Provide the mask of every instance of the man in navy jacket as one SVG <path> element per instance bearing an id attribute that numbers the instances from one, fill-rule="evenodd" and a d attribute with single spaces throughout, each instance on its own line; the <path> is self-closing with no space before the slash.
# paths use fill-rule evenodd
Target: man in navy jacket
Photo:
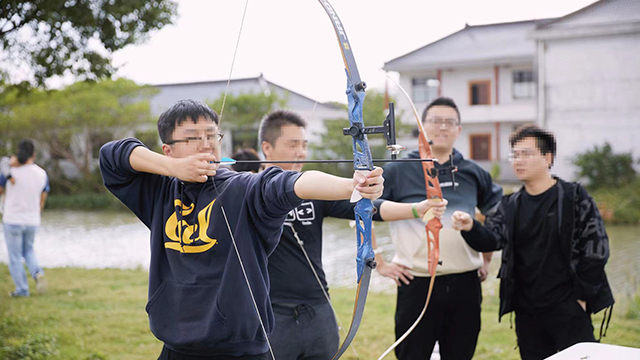
<path id="1" fill-rule="evenodd" d="M 305 199 L 341 200 L 350 198 L 355 188 L 364 198 L 374 199 L 380 196 L 383 188 L 382 169 L 356 174 L 352 180 L 312 171 L 303 173 L 287 171 L 274 167 L 260 174 L 238 173 L 220 168 L 213 162 L 220 159 L 220 135 L 217 114 L 203 103 L 191 100 L 182 100 L 160 115 L 158 126 L 164 156 L 150 151 L 139 140 L 130 138 L 108 143 L 100 150 L 100 166 L 105 186 L 129 208 L 151 231 L 151 260 L 149 272 L 149 301 L 146 307 L 152 332 L 165 344 L 159 359 L 271 359 L 267 338 L 273 328 L 274 320 L 269 297 L 269 280 L 267 272 L 267 257 L 278 244 L 286 215 Z"/>

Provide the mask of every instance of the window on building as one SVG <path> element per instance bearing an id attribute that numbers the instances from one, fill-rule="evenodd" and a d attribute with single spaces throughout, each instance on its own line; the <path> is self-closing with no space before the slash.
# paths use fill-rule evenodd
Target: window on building
<path id="1" fill-rule="evenodd" d="M 424 102 L 429 103 L 433 100 L 437 98 L 438 94 L 438 89 L 440 82 L 436 78 L 430 77 L 416 77 L 412 79 L 413 101 L 417 103 L 420 102 Z"/>
<path id="2" fill-rule="evenodd" d="M 487 105 L 491 104 L 491 80 L 483 80 L 481 81 L 473 81 L 469 82 L 469 105 Z"/>
<path id="3" fill-rule="evenodd" d="M 514 99 L 529 99 L 535 97 L 536 87 L 536 83 L 534 71 L 513 71 L 513 82 L 512 86 Z"/>
<path id="4" fill-rule="evenodd" d="M 470 137 L 470 155 L 471 159 L 480 161 L 485 160 L 491 160 L 491 134 L 471 134 Z"/>

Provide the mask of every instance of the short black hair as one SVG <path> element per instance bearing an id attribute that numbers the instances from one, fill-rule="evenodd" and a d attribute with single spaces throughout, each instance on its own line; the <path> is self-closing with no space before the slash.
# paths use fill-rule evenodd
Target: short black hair
<path id="1" fill-rule="evenodd" d="M 24 164 L 33 156 L 35 152 L 35 148 L 34 143 L 31 139 L 24 139 L 19 142 L 18 147 L 17 158 L 20 164 Z"/>
<path id="2" fill-rule="evenodd" d="M 172 135 L 177 125 L 178 126 L 188 119 L 190 119 L 193 123 L 197 123 L 198 119 L 202 117 L 215 123 L 215 124 L 219 124 L 219 119 L 217 113 L 211 109 L 208 105 L 200 101 L 189 99 L 184 100 L 180 100 L 160 115 L 157 125 L 158 129 L 158 132 L 162 142 L 166 144 L 172 141 Z"/>
<path id="3" fill-rule="evenodd" d="M 461 118 L 459 110 L 453 99 L 446 97 L 439 97 L 435 99 L 424 109 L 424 110 L 422 114 L 422 121 L 423 123 L 426 119 L 427 113 L 429 109 L 435 106 L 445 106 L 453 108 L 456 112 L 458 116 L 458 125 L 461 121 Z"/>
<path id="4" fill-rule="evenodd" d="M 232 155 L 232 159 L 239 160 L 260 160 L 258 153 L 252 148 L 244 148 L 237 151 Z M 230 166 L 237 172 L 245 172 L 247 171 L 256 173 L 260 171 L 261 163 L 239 164 L 237 163 Z"/>
<path id="5" fill-rule="evenodd" d="M 521 126 L 516 129 L 509 139 L 511 147 L 520 141 L 526 138 L 532 138 L 536 139 L 536 146 L 543 155 L 552 154 L 552 164 L 555 158 L 557 147 L 555 137 L 552 133 L 533 124 L 527 124 Z"/>
<path id="6" fill-rule="evenodd" d="M 285 110 L 276 110 L 267 115 L 260 123 L 258 140 L 260 144 L 265 141 L 273 145 L 281 135 L 281 128 L 286 125 L 294 125 L 300 127 L 306 128 L 307 124 L 299 115 L 291 111 Z"/>

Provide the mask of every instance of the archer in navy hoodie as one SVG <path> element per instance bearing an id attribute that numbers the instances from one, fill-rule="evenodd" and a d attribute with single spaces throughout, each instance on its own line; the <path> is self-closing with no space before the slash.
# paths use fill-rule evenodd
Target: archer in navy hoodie
<path id="1" fill-rule="evenodd" d="M 195 355 L 223 359 L 266 359 L 269 349 L 267 338 L 274 326 L 273 315 L 269 298 L 269 278 L 267 272 L 267 257 L 277 245 L 286 215 L 302 202 L 302 198 L 331 200 L 348 199 L 355 188 L 365 198 L 376 199 L 382 192 L 382 170 L 377 169 L 367 174 L 356 174 L 353 179 L 339 178 L 319 172 L 297 173 L 273 167 L 260 174 L 238 173 L 223 169 L 210 162 L 220 159 L 220 143 L 222 136 L 218 130 L 218 115 L 205 104 L 191 100 L 184 100 L 177 103 L 160 116 L 158 126 L 165 156 L 149 151 L 139 140 L 130 138 L 108 143 L 100 150 L 100 168 L 106 187 L 128 207 L 151 231 L 151 258 L 149 280 L 149 300 L 146 307 L 152 333 L 165 344 L 159 359 L 187 359 Z"/>

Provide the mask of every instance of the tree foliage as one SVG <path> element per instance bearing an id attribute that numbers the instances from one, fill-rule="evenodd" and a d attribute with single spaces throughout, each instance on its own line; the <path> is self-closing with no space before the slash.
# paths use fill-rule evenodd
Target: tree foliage
<path id="1" fill-rule="evenodd" d="M 607 142 L 601 147 L 596 145 L 593 149 L 577 155 L 572 162 L 579 169 L 577 174 L 579 178 L 586 178 L 591 189 L 615 187 L 623 186 L 632 182 L 636 179 L 636 172 L 633 166 L 633 158 L 631 153 L 614 154 L 610 144 Z"/>
<path id="2" fill-rule="evenodd" d="M 353 154 L 352 137 L 343 135 L 342 129 L 350 127 L 348 119 L 338 119 L 334 120 L 325 120 L 325 125 L 326 131 L 321 134 L 321 141 L 317 144 L 311 144 L 310 147 L 313 152 L 313 159 L 353 159 Z M 367 93 L 363 107 L 363 119 L 366 126 L 377 126 L 382 125 L 387 115 L 387 110 L 385 110 L 385 99 L 384 94 L 375 90 L 370 90 Z M 304 170 L 318 170 L 341 176 L 351 177 L 353 172 L 353 164 L 307 164 Z M 386 139 L 381 135 L 371 135 L 368 139 L 373 158 L 389 158 L 386 146 Z M 407 134 L 410 130 L 411 126 L 402 125 L 396 118 L 396 126 L 398 134 Z"/>
<path id="3" fill-rule="evenodd" d="M 152 124 L 148 99 L 156 90 L 152 88 L 140 86 L 129 80 L 120 79 L 97 82 L 77 82 L 63 89 L 54 91 L 34 90 L 25 94 L 12 87 L 5 88 L 0 95 L 0 131 L 5 139 L 10 139 L 13 144 L 23 138 L 31 138 L 37 141 L 38 147 L 44 148 L 53 160 L 65 160 L 73 164 L 80 172 L 83 178 L 89 181 L 94 177 L 92 163 L 96 149 L 105 142 L 112 139 L 115 130 L 119 128 L 134 130 L 142 124 Z M 52 161 L 49 165 L 50 176 L 64 177 L 56 161 Z"/>
<path id="4" fill-rule="evenodd" d="M 134 0 L 120 1 L 98 0 L 33 0 L 29 1 L 11 0 L 3 0 L 0 6 L 0 45 L 2 52 L 3 71 L 20 68 L 28 68 L 32 78 L 25 83 L 43 87 L 46 80 L 57 75 L 72 75 L 79 80 L 96 80 L 110 77 L 116 70 L 111 63 L 110 54 L 131 44 L 139 43 L 145 40 L 151 31 L 159 29 L 175 21 L 177 4 L 170 0 Z"/>
<path id="5" fill-rule="evenodd" d="M 282 98 L 274 92 L 268 94 L 262 93 L 243 93 L 238 95 L 228 94 L 225 99 L 223 94 L 213 102 L 207 103 L 219 114 L 223 110 L 221 121 L 223 131 L 231 132 L 233 137 L 233 149 L 250 147 L 254 148 L 257 144 L 257 136 L 259 123 L 264 116 L 273 110 L 285 107 L 287 103 L 287 99 Z M 224 109 L 221 108 L 224 101 Z"/>

